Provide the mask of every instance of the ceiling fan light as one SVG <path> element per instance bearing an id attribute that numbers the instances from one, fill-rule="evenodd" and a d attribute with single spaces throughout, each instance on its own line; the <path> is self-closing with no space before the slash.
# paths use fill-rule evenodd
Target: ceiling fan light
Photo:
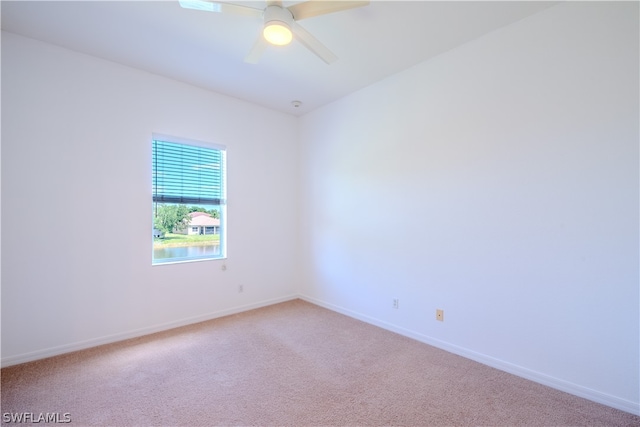
<path id="1" fill-rule="evenodd" d="M 266 23 L 263 31 L 263 36 L 269 43 L 280 46 L 289 44 L 292 40 L 293 36 L 291 31 L 288 25 L 283 22 L 279 21 L 272 21 Z"/>

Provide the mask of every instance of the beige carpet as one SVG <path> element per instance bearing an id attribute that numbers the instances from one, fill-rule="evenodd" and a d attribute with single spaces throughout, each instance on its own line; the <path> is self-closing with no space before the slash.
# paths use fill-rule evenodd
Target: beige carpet
<path id="1" fill-rule="evenodd" d="M 639 417 L 542 386 L 302 301 L 298 300 L 123 342 L 2 369 L 2 412 L 21 413 L 69 413 L 73 425 L 128 426 L 191 426 L 270 425 L 293 426 L 332 425 L 478 426 L 640 426 Z"/>

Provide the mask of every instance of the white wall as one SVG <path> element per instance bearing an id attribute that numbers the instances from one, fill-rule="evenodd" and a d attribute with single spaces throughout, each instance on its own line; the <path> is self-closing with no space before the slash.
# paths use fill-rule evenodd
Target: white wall
<path id="1" fill-rule="evenodd" d="M 291 298 L 295 293 L 298 276 L 296 264 L 297 225 L 297 118 L 160 77 L 7 33 L 2 34 L 2 360 L 7 365 Z M 228 171 L 228 269 L 222 272 L 222 260 L 175 265 L 151 266 L 151 136 L 153 132 L 227 145 Z M 245 292 L 237 293 L 241 283 Z"/>
<path id="2" fill-rule="evenodd" d="M 639 176 L 638 171 L 638 3 L 572 3 L 556 6 L 398 74 L 307 115 L 301 118 L 303 233 L 306 272 L 301 294 L 317 303 L 564 390 L 640 414 L 638 231 Z M 435 308 L 444 309 L 445 322 L 435 321 Z M 399 298 L 400 309 L 392 309 L 392 298 Z"/>

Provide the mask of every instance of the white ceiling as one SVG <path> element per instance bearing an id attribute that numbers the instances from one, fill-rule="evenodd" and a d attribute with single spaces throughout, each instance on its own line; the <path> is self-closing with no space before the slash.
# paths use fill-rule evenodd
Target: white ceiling
<path id="1" fill-rule="evenodd" d="M 329 66 L 298 43 L 283 47 L 269 47 L 258 64 L 245 63 L 244 58 L 257 38 L 261 25 L 260 19 L 233 15 L 183 9 L 176 1 L 1 1 L 2 29 L 168 77 L 295 115 L 303 114 L 480 36 L 552 6 L 556 2 L 476 1 L 373 1 L 367 6 L 299 21 L 302 25 L 340 58 Z M 246 1 L 241 3 L 262 8 L 265 4 L 261 1 Z M 296 109 L 290 104 L 294 100 L 300 100 L 303 105 Z M 285 6 L 296 3 L 284 1 Z"/>

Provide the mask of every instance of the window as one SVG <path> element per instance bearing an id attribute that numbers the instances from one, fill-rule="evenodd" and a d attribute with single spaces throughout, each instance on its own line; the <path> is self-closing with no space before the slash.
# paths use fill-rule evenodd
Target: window
<path id="1" fill-rule="evenodd" d="M 225 245 L 226 187 L 225 171 L 226 155 L 225 147 L 170 137 L 154 135 L 152 143 L 153 237 L 153 264 L 209 259 L 217 259 L 226 257 Z"/>

